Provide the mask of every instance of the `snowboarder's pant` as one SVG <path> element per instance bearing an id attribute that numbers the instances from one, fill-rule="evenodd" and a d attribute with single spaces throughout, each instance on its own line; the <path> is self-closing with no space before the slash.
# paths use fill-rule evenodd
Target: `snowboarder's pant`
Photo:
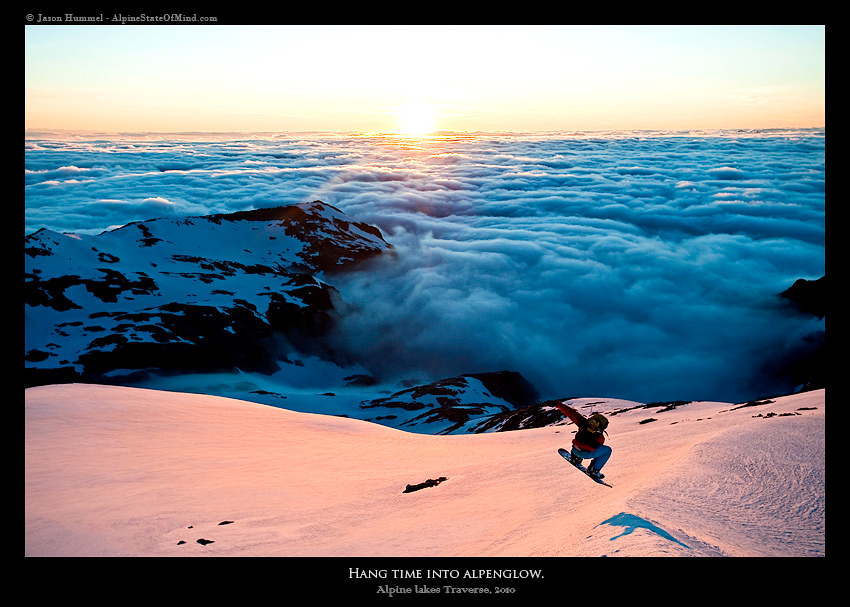
<path id="1" fill-rule="evenodd" d="M 594 450 L 588 451 L 581 450 L 577 447 L 573 446 L 571 452 L 578 457 L 584 459 L 592 459 L 591 465 L 598 470 L 601 470 L 610 457 L 612 452 L 612 448 L 606 445 L 601 445 Z"/>

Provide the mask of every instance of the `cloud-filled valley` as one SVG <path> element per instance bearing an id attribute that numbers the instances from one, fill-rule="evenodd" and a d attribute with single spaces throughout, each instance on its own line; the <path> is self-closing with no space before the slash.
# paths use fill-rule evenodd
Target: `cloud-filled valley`
<path id="1" fill-rule="evenodd" d="M 26 233 L 45 227 L 58 231 L 96 233 L 133 221 L 228 212 L 322 200 L 358 220 L 378 226 L 397 253 L 374 261 L 367 270 L 333 277 L 347 308 L 334 337 L 337 346 L 357 356 L 365 369 L 383 379 L 434 378 L 507 369 L 519 371 L 547 397 L 604 396 L 643 401 L 682 399 L 741 400 L 785 389 L 772 377 L 770 361 L 791 358 L 803 336 L 824 322 L 797 314 L 775 297 L 799 278 L 817 279 L 825 273 L 825 160 L 823 129 L 767 132 L 658 133 L 448 134 L 420 140 L 358 135 L 323 134 L 66 137 L 27 135 L 25 163 Z"/>

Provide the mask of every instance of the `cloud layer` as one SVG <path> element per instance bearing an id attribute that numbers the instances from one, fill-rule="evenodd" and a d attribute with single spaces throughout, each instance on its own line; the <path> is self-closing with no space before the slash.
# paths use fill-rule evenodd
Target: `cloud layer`
<path id="1" fill-rule="evenodd" d="M 816 278 L 824 274 L 825 192 L 824 134 L 823 130 L 758 133 L 617 133 L 530 135 L 446 135 L 428 140 L 333 135 L 72 139 L 28 139 L 26 154 L 26 232 L 45 227 L 57 230 L 96 232 L 134 220 L 235 211 L 320 199 L 381 228 L 400 254 L 365 272 L 348 276 L 337 285 L 351 309 L 337 336 L 341 346 L 360 352 L 367 369 L 386 378 L 431 377 L 506 369 L 520 371 L 547 396 L 600 395 L 646 401 L 681 398 L 737 400 L 776 386 L 755 364 L 794 347 L 807 322 L 780 309 L 773 296 L 801 277 Z"/>

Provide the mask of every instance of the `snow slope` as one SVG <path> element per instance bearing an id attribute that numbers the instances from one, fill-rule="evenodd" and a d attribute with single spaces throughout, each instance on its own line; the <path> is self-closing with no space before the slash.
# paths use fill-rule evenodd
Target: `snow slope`
<path id="1" fill-rule="evenodd" d="M 562 461 L 555 449 L 569 444 L 573 427 L 564 422 L 543 428 L 481 434 L 437 436 L 409 433 L 365 421 L 293 411 L 220 397 L 97 385 L 70 384 L 27 388 L 25 412 L 25 555 L 30 556 L 424 556 L 824 556 L 825 550 L 824 390 L 788 396 L 743 407 L 723 403 L 697 402 L 675 407 L 648 409 L 633 403 L 602 399 L 572 399 L 572 406 L 610 413 L 609 440 L 615 452 L 604 472 L 614 489 L 597 485 Z M 406 487 L 444 476 L 445 482 L 405 494 Z"/>

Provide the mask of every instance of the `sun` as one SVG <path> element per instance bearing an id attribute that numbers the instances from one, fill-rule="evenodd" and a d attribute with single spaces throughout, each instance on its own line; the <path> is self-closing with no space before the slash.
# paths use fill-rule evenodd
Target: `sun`
<path id="1" fill-rule="evenodd" d="M 398 123 L 399 132 L 408 136 L 421 136 L 434 131 L 436 123 L 436 112 L 433 107 L 425 104 L 412 104 L 397 108 L 396 112 Z"/>

